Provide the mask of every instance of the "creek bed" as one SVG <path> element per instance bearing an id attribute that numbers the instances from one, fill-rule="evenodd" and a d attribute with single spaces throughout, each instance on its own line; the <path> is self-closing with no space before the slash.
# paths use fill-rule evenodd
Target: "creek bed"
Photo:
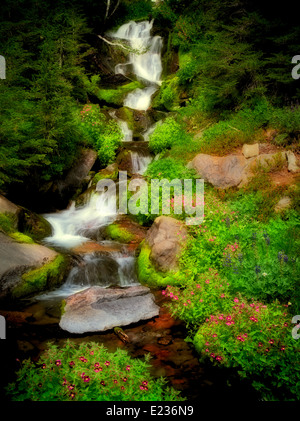
<path id="1" fill-rule="evenodd" d="M 47 348 L 47 343 L 52 342 L 62 347 L 68 338 L 77 343 L 88 342 L 90 341 L 104 345 L 109 351 L 114 352 L 118 347 L 127 351 L 132 358 L 142 358 L 145 354 L 150 353 L 152 357 L 150 361 L 151 367 L 150 372 L 155 377 L 166 377 L 170 385 L 181 392 L 181 395 L 189 401 L 200 403 L 215 400 L 222 400 L 237 402 L 241 400 L 253 402 L 258 400 L 256 395 L 246 382 L 241 382 L 233 372 L 223 368 L 213 367 L 209 364 L 200 364 L 196 352 L 191 344 L 185 341 L 188 332 L 182 322 L 171 317 L 163 305 L 166 300 L 159 291 L 152 291 L 156 302 L 161 308 L 159 316 L 147 321 L 140 322 L 123 328 L 124 333 L 129 337 L 130 343 L 124 344 L 112 330 L 100 333 L 88 333 L 79 335 L 71 334 L 61 329 L 58 324 L 60 315 L 60 302 L 58 301 L 52 307 L 42 301 L 24 307 L 23 311 L 35 314 L 35 318 L 29 319 L 24 323 L 8 322 L 7 339 L 1 349 L 2 373 L 2 386 L 14 380 L 14 371 L 18 370 L 20 364 L 17 359 L 31 358 L 36 362 L 41 352 Z M 231 386 L 228 381 L 230 377 Z"/>

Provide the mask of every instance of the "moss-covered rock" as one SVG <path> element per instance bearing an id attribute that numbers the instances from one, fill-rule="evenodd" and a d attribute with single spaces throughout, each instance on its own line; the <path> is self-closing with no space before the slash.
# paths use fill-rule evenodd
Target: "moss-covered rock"
<path id="1" fill-rule="evenodd" d="M 110 89 L 100 88 L 95 92 L 97 97 L 100 101 L 103 101 L 109 105 L 114 105 L 121 106 L 123 103 L 126 96 L 129 93 L 136 89 L 141 88 L 143 87 L 141 83 L 137 81 L 134 81 L 127 84 L 120 86 L 115 89 Z"/>
<path id="2" fill-rule="evenodd" d="M 50 223 L 44 218 L 40 215 L 33 212 L 25 208 L 21 208 L 18 219 L 18 230 L 23 233 L 32 237 L 35 241 L 39 242 L 44 238 L 50 236 L 52 231 Z"/>
<path id="3" fill-rule="evenodd" d="M 168 285 L 176 285 L 180 283 L 177 280 L 180 272 L 161 272 L 156 270 L 150 259 L 151 249 L 147 242 L 143 241 L 141 244 L 141 250 L 137 260 L 137 265 L 138 279 L 142 284 L 152 288 L 166 287 Z"/>
<path id="4" fill-rule="evenodd" d="M 118 167 L 117 163 L 116 163 L 108 165 L 106 168 L 105 168 L 101 170 L 95 174 L 92 180 L 92 185 L 96 185 L 98 182 L 99 181 L 103 179 L 108 179 L 115 180 L 117 179 L 119 170 Z"/>
<path id="5" fill-rule="evenodd" d="M 34 269 L 22 275 L 20 283 L 13 288 L 11 292 L 12 298 L 21 298 L 30 296 L 46 290 L 52 289 L 60 285 L 64 279 L 68 265 L 68 259 L 62 255 L 58 255 L 54 260 L 46 264 L 39 268 Z"/>
<path id="6" fill-rule="evenodd" d="M 16 214 L 8 213 L 0 213 L 0 231 L 6 234 L 15 240 L 20 243 L 25 243 L 30 244 L 34 243 L 34 240 L 28 235 L 26 235 L 16 230 L 16 228 L 18 225 L 18 218 Z"/>
<path id="7" fill-rule="evenodd" d="M 106 229 L 106 234 L 113 240 L 118 241 L 122 243 L 127 243 L 133 241 L 135 237 L 132 233 L 125 228 L 120 226 L 118 223 L 116 223 L 109 225 Z"/>

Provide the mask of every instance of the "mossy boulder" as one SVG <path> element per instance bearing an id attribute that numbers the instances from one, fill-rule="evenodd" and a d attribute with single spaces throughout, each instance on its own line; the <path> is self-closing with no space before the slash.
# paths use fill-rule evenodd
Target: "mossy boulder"
<path id="1" fill-rule="evenodd" d="M 27 239 L 25 235 L 17 232 L 10 236 L 0 232 L 0 299 L 4 299 L 19 298 L 35 294 L 58 285 L 62 282 L 69 269 L 69 257 L 60 255 L 55 251 L 45 246 L 34 243 Z M 14 240 L 12 236 L 16 237 Z"/>
<path id="2" fill-rule="evenodd" d="M 50 236 L 52 231 L 50 223 L 44 218 L 40 215 L 33 212 L 25 208 L 21 208 L 19 215 L 18 222 L 18 229 L 19 231 L 28 235 L 34 240 L 38 242 L 44 238 Z"/>
<path id="3" fill-rule="evenodd" d="M 39 268 L 37 268 L 23 274 L 21 278 L 21 282 L 16 286 L 12 289 L 11 294 L 13 299 L 27 297 L 38 293 L 46 290 L 50 290 L 61 285 L 63 281 L 66 272 L 66 268 L 68 265 L 68 259 L 62 255 L 58 255 L 54 260 L 46 264 Z"/>
<path id="4" fill-rule="evenodd" d="M 120 86 L 115 89 L 99 88 L 95 92 L 95 93 L 97 97 L 100 101 L 104 101 L 107 105 L 118 106 L 122 106 L 123 103 L 126 96 L 135 89 L 142 88 L 142 84 L 138 81 L 134 81 L 121 86 Z"/>
<path id="5" fill-rule="evenodd" d="M 121 227 L 118 223 L 116 223 L 109 225 L 106 229 L 106 235 L 113 240 L 123 243 L 127 243 L 133 241 L 134 239 L 134 235 L 129 231 L 125 228 Z"/>
<path id="6" fill-rule="evenodd" d="M 107 167 L 101 170 L 95 174 L 92 180 L 92 185 L 96 185 L 98 182 L 99 181 L 103 179 L 108 179 L 115 180 L 117 179 L 119 170 L 118 167 L 117 163 L 114 163 L 107 166 Z"/>
<path id="7" fill-rule="evenodd" d="M 137 245 L 143 241 L 146 236 L 147 232 L 147 228 L 142 226 L 128 215 L 119 216 L 118 220 L 113 223 L 106 228 L 106 235 L 113 240 L 118 241 L 122 243 L 131 243 Z"/>
<path id="8" fill-rule="evenodd" d="M 179 272 L 175 273 L 171 272 L 162 272 L 157 270 L 154 266 L 150 259 L 151 253 L 151 247 L 144 240 L 141 244 L 141 249 L 139 255 L 137 259 L 137 267 L 138 279 L 140 283 L 147 286 L 151 288 L 156 288 L 165 287 L 168 285 L 174 285 L 178 284 L 177 279 Z"/>

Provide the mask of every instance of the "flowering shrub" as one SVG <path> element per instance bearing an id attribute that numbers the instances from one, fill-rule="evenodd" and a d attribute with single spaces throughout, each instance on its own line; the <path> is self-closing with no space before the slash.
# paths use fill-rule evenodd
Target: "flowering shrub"
<path id="1" fill-rule="evenodd" d="M 92 145 L 98 152 L 99 158 L 102 165 L 106 165 L 114 161 L 116 150 L 121 143 L 122 136 L 120 127 L 118 125 L 115 120 L 107 120 L 102 112 L 101 114 L 99 105 L 91 104 L 86 104 L 80 113 L 82 121 L 82 125 L 85 133 L 91 141 Z"/>
<path id="2" fill-rule="evenodd" d="M 241 377 L 250 378 L 254 387 L 259 390 L 265 399 L 270 400 L 281 398 L 288 399 L 300 399 L 300 361 L 299 346 L 291 334 L 292 329 L 291 318 L 288 314 L 286 306 L 275 304 L 267 305 L 253 301 L 249 303 L 236 297 L 232 301 L 230 311 L 214 313 L 213 310 L 196 334 L 193 341 L 202 361 L 208 358 L 216 365 L 223 365 L 227 367 L 236 367 Z"/>
<path id="3" fill-rule="evenodd" d="M 231 310 L 231 296 L 230 298 L 228 283 L 221 280 L 219 274 L 214 270 L 210 269 L 207 273 L 198 275 L 195 279 L 191 279 L 187 271 L 184 276 L 185 280 L 183 288 L 168 285 L 166 289 L 162 291 L 162 294 L 170 298 L 171 302 L 166 305 L 174 316 L 176 316 L 185 321 L 187 324 L 196 325 L 203 322 L 211 313 L 224 312 Z"/>
<path id="4" fill-rule="evenodd" d="M 131 401 L 182 400 L 174 389 L 166 386 L 164 378 L 156 379 L 152 378 L 149 373 L 149 357 L 145 356 L 145 361 L 130 358 L 124 350 L 119 349 L 114 353 L 110 353 L 103 345 L 90 342 L 77 345 L 68 340 L 62 349 L 51 343 L 37 363 L 27 360 L 23 361 L 20 369 L 17 373 L 17 381 L 7 386 L 6 390 L 13 400 L 21 401 L 25 400 L 40 401 L 68 401 L 72 400 L 81 401 Z"/>

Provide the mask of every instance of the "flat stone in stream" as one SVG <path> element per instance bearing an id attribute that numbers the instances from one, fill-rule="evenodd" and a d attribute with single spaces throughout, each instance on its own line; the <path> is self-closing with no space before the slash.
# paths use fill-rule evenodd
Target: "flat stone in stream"
<path id="1" fill-rule="evenodd" d="M 112 288 L 105 289 L 98 286 L 94 286 L 83 291 L 70 296 L 66 300 L 64 311 L 59 324 L 62 329 L 72 333 L 81 334 L 87 332 L 98 332 L 108 330 L 118 326 L 126 326 L 139 321 L 150 319 L 159 315 L 160 308 L 154 303 L 154 297 L 150 292 L 149 288 L 142 286 L 134 286 L 126 288 Z"/>

